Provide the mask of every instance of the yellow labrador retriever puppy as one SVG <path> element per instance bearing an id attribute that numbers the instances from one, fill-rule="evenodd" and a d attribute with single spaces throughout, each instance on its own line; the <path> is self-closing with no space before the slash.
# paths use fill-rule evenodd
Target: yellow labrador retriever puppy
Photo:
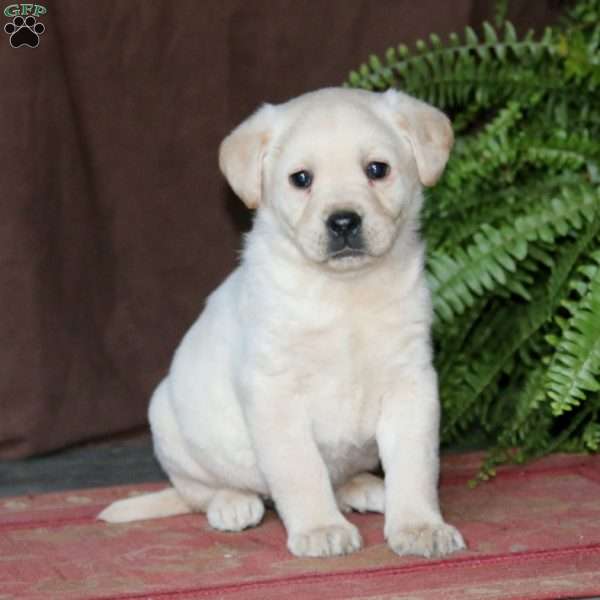
<path id="1" fill-rule="evenodd" d="M 460 533 L 441 518 L 437 495 L 439 403 L 430 342 L 431 304 L 424 277 L 424 248 L 418 232 L 423 185 L 433 185 L 443 171 L 454 139 L 450 123 L 439 110 L 395 90 L 382 93 L 332 88 L 309 93 L 280 105 L 265 105 L 225 138 L 220 149 L 220 167 L 234 190 L 249 207 L 257 209 L 253 228 L 247 237 L 240 265 L 208 299 L 205 309 L 179 345 L 169 373 L 154 392 L 149 411 L 156 455 L 174 486 L 166 491 L 116 502 L 101 513 L 100 518 L 113 523 L 203 511 L 214 528 L 233 532 L 257 525 L 264 515 L 264 498 L 272 498 L 287 530 L 289 551 L 298 556 L 327 556 L 352 552 L 362 547 L 359 531 L 342 514 L 348 510 L 385 512 L 385 538 L 395 553 L 440 556 L 465 547 Z M 382 461 L 386 482 L 369 473 Z"/>

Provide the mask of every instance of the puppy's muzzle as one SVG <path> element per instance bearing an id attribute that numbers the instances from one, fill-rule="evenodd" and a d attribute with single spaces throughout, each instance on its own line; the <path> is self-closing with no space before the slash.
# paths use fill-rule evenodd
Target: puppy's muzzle
<path id="1" fill-rule="evenodd" d="M 364 249 L 364 243 L 362 235 L 362 219 L 360 215 L 352 211 L 340 211 L 331 214 L 327 219 L 326 224 L 328 235 L 328 250 L 331 257 L 335 258 L 354 255 L 363 253 Z"/>

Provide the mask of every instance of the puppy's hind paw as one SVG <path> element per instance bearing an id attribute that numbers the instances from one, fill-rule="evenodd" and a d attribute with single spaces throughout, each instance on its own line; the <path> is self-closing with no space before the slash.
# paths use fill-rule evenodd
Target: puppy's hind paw
<path id="1" fill-rule="evenodd" d="M 367 512 L 375 512 L 384 513 L 385 498 L 384 483 L 382 479 L 370 473 L 361 473 L 353 478 L 338 489 L 336 493 L 336 497 L 339 507 L 342 512 L 347 512 L 354 510 L 362 513 Z"/>
<path id="2" fill-rule="evenodd" d="M 406 527 L 395 530 L 386 536 L 388 544 L 394 552 L 400 555 L 416 555 L 428 558 L 438 558 L 459 550 L 465 549 L 466 545 L 459 531 L 454 527 L 445 523 L 425 524 L 420 526 Z"/>
<path id="3" fill-rule="evenodd" d="M 361 548 L 362 542 L 360 534 L 355 526 L 347 522 L 344 523 L 320 527 L 297 533 L 290 535 L 288 539 L 288 548 L 295 556 L 306 556 L 315 557 L 330 556 L 348 554 Z"/>
<path id="4" fill-rule="evenodd" d="M 255 526 L 261 521 L 264 515 L 264 503 L 257 494 L 235 490 L 224 489 L 217 492 L 210 502 L 207 511 L 208 522 L 213 528 L 224 531 L 240 531 L 247 528 Z"/>

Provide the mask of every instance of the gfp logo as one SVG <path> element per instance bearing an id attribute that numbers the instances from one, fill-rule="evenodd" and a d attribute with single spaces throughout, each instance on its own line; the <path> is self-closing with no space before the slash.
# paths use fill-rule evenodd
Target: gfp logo
<path id="1" fill-rule="evenodd" d="M 36 20 L 38 17 L 44 14 L 48 11 L 44 6 L 36 4 L 24 4 L 11 4 L 4 9 L 4 15 L 9 18 L 12 17 L 12 22 L 7 23 L 4 27 L 4 31 L 10 35 L 10 43 L 13 48 L 23 46 L 27 46 L 33 48 L 37 47 L 39 43 L 39 36 L 44 33 L 45 29 L 44 25 Z"/>

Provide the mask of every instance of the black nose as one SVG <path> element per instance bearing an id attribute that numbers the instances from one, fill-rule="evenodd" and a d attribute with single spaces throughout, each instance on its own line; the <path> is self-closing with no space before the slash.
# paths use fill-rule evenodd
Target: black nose
<path id="1" fill-rule="evenodd" d="M 326 221 L 327 229 L 336 237 L 345 238 L 356 237 L 360 231 L 362 222 L 362 218 L 356 212 L 348 211 L 340 211 L 331 214 Z"/>

